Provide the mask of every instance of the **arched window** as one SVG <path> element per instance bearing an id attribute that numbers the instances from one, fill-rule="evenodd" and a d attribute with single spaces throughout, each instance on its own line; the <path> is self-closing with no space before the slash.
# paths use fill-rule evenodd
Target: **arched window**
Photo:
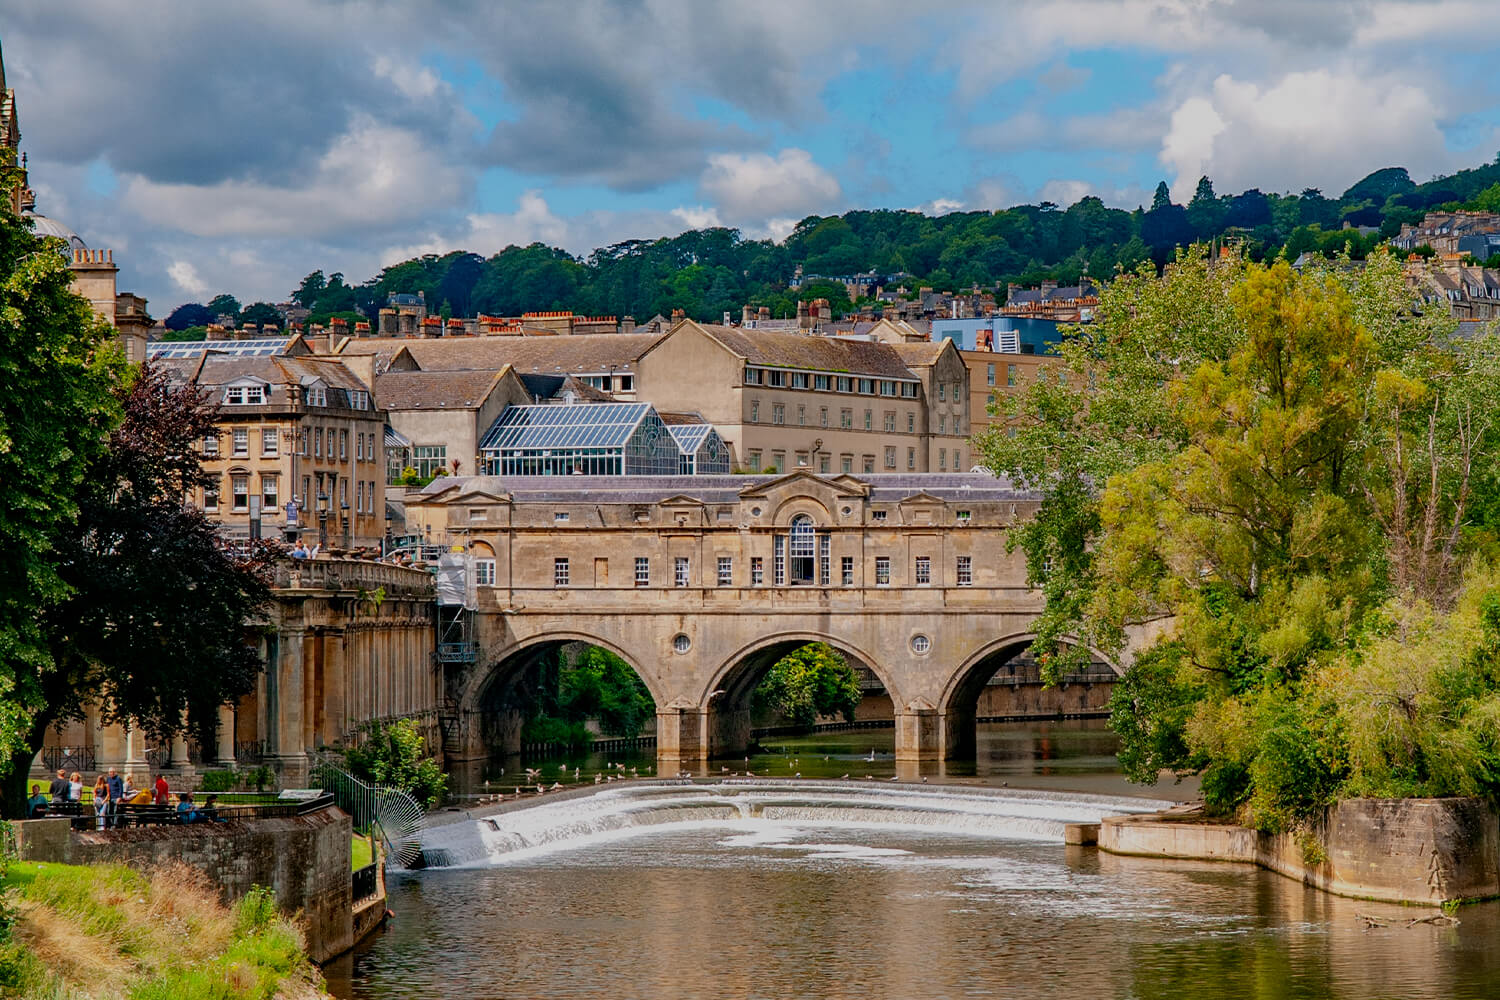
<path id="1" fill-rule="evenodd" d="M 805 514 L 799 514 L 791 520 L 788 544 L 789 577 L 792 584 L 810 584 L 814 583 L 815 559 L 815 530 L 812 518 Z"/>

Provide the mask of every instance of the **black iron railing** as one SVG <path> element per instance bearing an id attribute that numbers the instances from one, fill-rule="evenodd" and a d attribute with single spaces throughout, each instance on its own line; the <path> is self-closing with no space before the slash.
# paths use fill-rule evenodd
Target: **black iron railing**
<path id="1" fill-rule="evenodd" d="M 592 741 L 587 745 L 588 752 L 607 754 L 650 749 L 654 749 L 657 744 L 655 735 L 631 738 L 611 738 Z M 579 748 L 556 742 L 525 743 L 522 747 L 522 757 L 528 760 L 549 759 L 578 752 Z"/>
<path id="2" fill-rule="evenodd" d="M 352 884 L 352 900 L 356 903 L 376 895 L 378 891 L 377 867 L 374 863 L 353 871 Z"/>
<path id="3" fill-rule="evenodd" d="M 181 811 L 175 806 L 123 805 L 100 818 L 91 803 L 54 803 L 48 807 L 48 816 L 71 816 L 73 830 L 91 830 L 174 825 L 203 826 L 218 823 L 242 822 L 263 819 L 293 817 L 318 811 L 334 804 L 333 795 L 324 794 L 316 798 L 295 802 L 282 802 L 260 805 L 218 806 L 207 808 L 196 802 L 190 812 Z"/>
<path id="4" fill-rule="evenodd" d="M 76 770 L 81 772 L 95 770 L 96 760 L 94 748 L 86 746 L 53 746 L 43 748 L 41 756 L 48 771 L 63 769 L 71 772 Z"/>
<path id="5" fill-rule="evenodd" d="M 751 730 L 751 738 L 758 739 L 766 737 L 793 736 L 810 734 L 895 728 L 895 719 L 877 719 L 851 722 L 845 721 L 817 724 L 810 726 L 782 726 L 755 728 Z"/>

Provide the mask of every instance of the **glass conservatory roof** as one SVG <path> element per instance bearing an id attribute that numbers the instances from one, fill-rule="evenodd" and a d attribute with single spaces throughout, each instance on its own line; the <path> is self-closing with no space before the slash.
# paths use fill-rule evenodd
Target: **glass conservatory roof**
<path id="1" fill-rule="evenodd" d="M 480 446 L 483 451 L 522 449 L 575 448 L 623 448 L 635 429 L 651 410 L 650 403 L 588 403 L 590 404 L 508 406 L 485 435 Z"/>

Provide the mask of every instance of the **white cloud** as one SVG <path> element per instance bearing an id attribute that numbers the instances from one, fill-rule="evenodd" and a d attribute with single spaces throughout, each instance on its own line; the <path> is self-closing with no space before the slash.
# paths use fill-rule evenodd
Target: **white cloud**
<path id="1" fill-rule="evenodd" d="M 198 297 L 203 295 L 207 290 L 207 285 L 200 277 L 194 265 L 190 262 L 182 260 L 175 260 L 167 268 L 168 275 L 176 285 L 180 289 L 190 296 Z"/>
<path id="2" fill-rule="evenodd" d="M 774 157 L 765 153 L 743 154 L 720 153 L 710 156 L 709 165 L 699 180 L 699 193 L 714 203 L 724 218 L 733 223 L 767 223 L 772 218 L 803 217 L 814 212 L 829 210 L 842 194 L 838 179 L 814 161 L 810 153 L 799 148 L 786 148 Z"/>
<path id="3" fill-rule="evenodd" d="M 469 184 L 467 171 L 449 164 L 440 150 L 429 148 L 414 132 L 384 126 L 362 115 L 322 155 L 313 171 L 300 184 L 280 186 L 254 180 L 230 179 L 211 184 L 159 183 L 140 175 L 129 176 L 121 198 L 130 209 L 150 221 L 199 236 L 269 237 L 298 234 L 315 239 L 417 220 L 435 208 L 452 204 L 466 195 Z"/>
<path id="4" fill-rule="evenodd" d="M 913 207 L 911 211 L 919 212 L 931 216 L 940 216 L 965 209 L 964 202 L 956 199 L 940 197 Z"/>
<path id="5" fill-rule="evenodd" d="M 684 229 L 695 229 L 716 228 L 723 225 L 716 210 L 708 206 L 698 205 L 696 206 L 680 206 L 672 210 L 671 215 L 682 222 Z"/>
<path id="6" fill-rule="evenodd" d="M 1239 80 L 1225 73 L 1214 80 L 1209 93 L 1186 98 L 1175 110 L 1161 148 L 1160 161 L 1174 172 L 1173 195 L 1179 202 L 1190 196 L 1198 177 L 1207 174 L 1222 191 L 1256 187 L 1269 191 L 1316 186 L 1335 192 L 1377 168 L 1400 164 L 1419 177 L 1450 166 L 1463 155 L 1448 150 L 1439 123 L 1444 115 L 1439 103 L 1408 74 L 1380 76 L 1354 69 L 1292 72 L 1269 84 Z"/>

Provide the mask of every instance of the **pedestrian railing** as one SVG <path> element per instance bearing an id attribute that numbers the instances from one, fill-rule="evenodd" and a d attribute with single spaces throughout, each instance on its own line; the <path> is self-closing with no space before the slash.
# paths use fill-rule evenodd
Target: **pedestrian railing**
<path id="1" fill-rule="evenodd" d="M 313 782 L 332 796 L 335 803 L 350 815 L 356 831 L 376 833 L 384 846 L 386 862 L 405 868 L 413 867 L 420 856 L 420 834 L 425 824 L 425 810 L 407 790 L 364 782 L 330 761 L 317 763 L 312 772 Z"/>

